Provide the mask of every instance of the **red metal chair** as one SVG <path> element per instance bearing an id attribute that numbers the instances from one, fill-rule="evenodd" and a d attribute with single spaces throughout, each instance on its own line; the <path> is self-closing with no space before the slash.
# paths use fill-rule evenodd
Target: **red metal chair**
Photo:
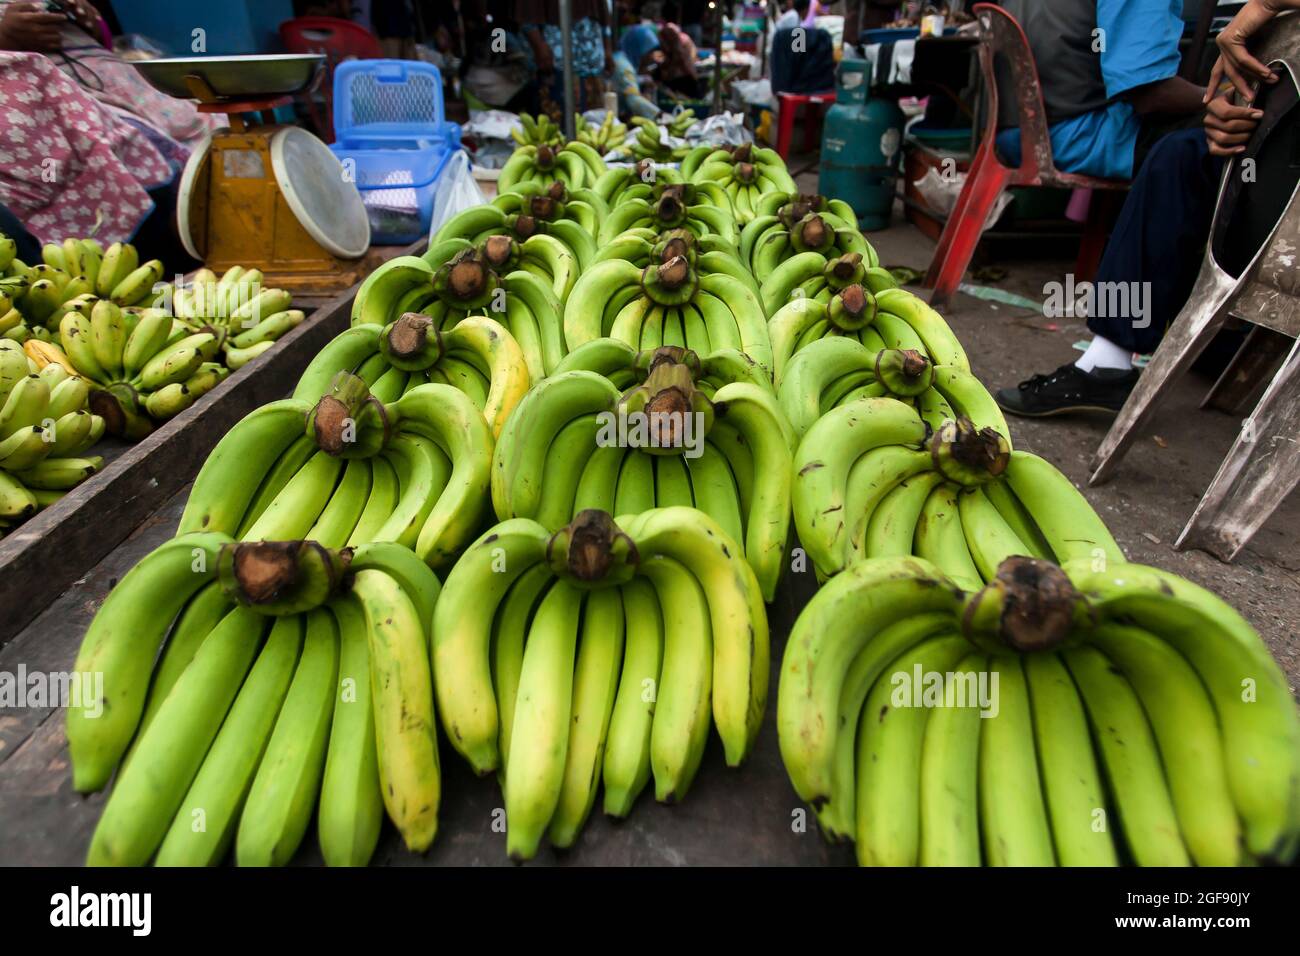
<path id="1" fill-rule="evenodd" d="M 1092 196 L 1074 272 L 1078 281 L 1091 281 L 1099 264 L 1114 203 L 1107 200 L 1107 193 L 1128 188 L 1128 182 L 1062 172 L 1055 168 L 1038 73 L 1029 43 L 1017 20 L 1004 10 L 987 2 L 974 5 L 980 29 L 979 59 L 987 96 L 987 118 L 983 137 L 972 161 L 963 189 L 944 227 L 923 285 L 934 290 L 929 301 L 935 307 L 946 305 L 962 279 L 981 236 L 988 215 L 1005 189 L 1014 186 L 1085 188 L 1100 191 Z M 1009 68 L 1017 99 L 1018 122 L 1021 134 L 1021 162 L 1018 168 L 1007 167 L 997 157 L 994 146 L 998 128 L 998 89 L 994 67 L 997 55 L 1003 56 Z"/>
<path id="2" fill-rule="evenodd" d="M 312 16 L 297 18 L 282 22 L 278 28 L 286 53 L 320 53 L 325 55 L 324 74 L 318 88 L 321 98 L 318 102 L 316 93 L 309 92 L 306 99 L 308 112 L 322 139 L 328 143 L 334 141 L 333 116 L 333 74 L 337 64 L 348 59 L 376 59 L 384 57 L 377 37 L 365 28 L 348 20 L 333 17 Z"/>
<path id="3" fill-rule="evenodd" d="M 805 110 L 804 137 L 804 150 L 811 151 L 817 149 L 819 141 L 817 129 L 820 122 L 823 104 L 835 102 L 835 90 L 827 92 L 809 94 L 787 93 L 777 93 L 778 104 L 778 129 L 775 149 L 783 159 L 788 159 L 797 108 L 802 105 Z"/>

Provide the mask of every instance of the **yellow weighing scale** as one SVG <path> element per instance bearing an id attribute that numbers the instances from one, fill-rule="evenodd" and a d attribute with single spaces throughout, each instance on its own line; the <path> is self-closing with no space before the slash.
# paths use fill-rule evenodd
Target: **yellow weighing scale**
<path id="1" fill-rule="evenodd" d="M 151 85 L 170 96 L 197 99 L 200 112 L 227 114 L 230 126 L 211 133 L 191 155 L 180 177 L 177 201 L 177 227 L 182 244 L 191 255 L 219 273 L 236 264 L 262 271 L 266 284 L 296 292 L 332 292 L 348 288 L 370 272 L 380 257 L 369 253 L 370 227 L 361 195 L 332 151 L 317 137 L 298 127 L 274 123 L 274 108 L 291 102 L 290 94 L 309 88 L 318 77 L 322 54 L 191 57 L 138 61 L 133 64 Z"/>

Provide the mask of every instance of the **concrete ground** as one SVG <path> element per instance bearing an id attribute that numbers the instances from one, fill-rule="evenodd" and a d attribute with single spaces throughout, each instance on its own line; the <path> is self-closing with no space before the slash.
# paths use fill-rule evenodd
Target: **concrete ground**
<path id="1" fill-rule="evenodd" d="M 1150 426 L 1137 440 L 1107 485 L 1088 488 L 1089 462 L 1112 421 L 1108 416 L 1075 416 L 1038 420 L 1008 417 L 1014 445 L 1047 458 L 1079 486 L 1132 560 L 1170 570 L 1216 592 L 1240 611 L 1259 630 L 1288 677 L 1293 695 L 1300 684 L 1300 494 L 1292 493 L 1231 565 L 1200 551 L 1175 551 L 1174 543 L 1240 430 L 1241 417 L 1197 407 L 1214 379 L 1195 370 L 1180 380 Z M 959 292 L 943 313 L 967 351 L 973 371 L 990 390 L 1017 383 L 1035 373 L 1046 373 L 1078 356 L 1071 344 L 1092 337 L 1081 319 L 1046 318 L 1043 313 L 986 301 Z M 995 246 L 987 260 L 1009 272 L 997 283 L 981 282 L 1041 303 L 1045 282 L 1060 281 L 1074 266 L 1070 249 L 1060 258 L 1001 258 Z M 906 221 L 897 207 L 891 228 L 867 234 L 885 267 L 906 266 L 925 272 L 935 244 Z M 796 176 L 802 191 L 816 192 L 816 169 Z"/>

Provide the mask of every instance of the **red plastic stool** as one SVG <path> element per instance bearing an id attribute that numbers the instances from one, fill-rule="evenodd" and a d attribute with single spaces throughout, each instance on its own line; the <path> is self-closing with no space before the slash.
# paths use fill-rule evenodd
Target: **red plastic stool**
<path id="1" fill-rule="evenodd" d="M 346 59 L 377 59 L 383 56 L 378 39 L 363 27 L 348 20 L 333 17 L 309 16 L 283 21 L 279 27 L 280 37 L 287 53 L 320 53 L 325 55 L 324 75 L 318 88 L 323 99 L 323 104 L 317 103 L 314 92 L 307 95 L 308 112 L 322 139 L 328 143 L 334 140 L 332 99 L 334 68 Z"/>
<path id="2" fill-rule="evenodd" d="M 804 151 L 816 150 L 819 141 L 817 131 L 821 116 L 821 107 L 825 104 L 835 102 L 835 90 L 827 92 L 809 94 L 787 93 L 777 93 L 778 105 L 778 129 L 776 151 L 784 159 L 788 159 L 796 111 L 800 105 L 805 106 L 804 141 Z"/>
<path id="3" fill-rule="evenodd" d="M 1004 190 L 1013 186 L 1043 186 L 1061 188 L 1087 188 L 1099 191 L 1092 195 L 1075 269 L 1076 281 L 1090 281 L 1099 263 L 1109 223 L 1117 206 L 1115 191 L 1129 188 L 1127 182 L 1058 171 L 1054 165 L 1038 73 L 1027 37 L 1016 20 L 1004 10 L 987 2 L 974 5 L 980 29 L 979 61 L 988 98 L 986 126 L 962 190 L 941 235 L 923 285 L 933 289 L 929 302 L 936 307 L 946 304 L 961 281 L 976 248 L 989 213 Z M 1021 162 L 1018 168 L 1007 167 L 998 158 L 994 148 L 998 127 L 998 89 L 994 70 L 995 54 L 1001 54 L 1009 68 L 1016 93 L 1018 122 L 1021 133 Z"/>

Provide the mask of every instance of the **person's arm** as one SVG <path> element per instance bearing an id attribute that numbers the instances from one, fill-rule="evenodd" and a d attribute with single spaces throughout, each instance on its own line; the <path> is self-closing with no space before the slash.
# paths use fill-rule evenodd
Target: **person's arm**
<path id="1" fill-rule="evenodd" d="M 524 27 L 524 35 L 532 50 L 538 73 L 543 75 L 554 73 L 555 68 L 554 59 L 552 52 L 542 36 L 540 28 L 534 24 Z"/>
<path id="2" fill-rule="evenodd" d="M 47 52 L 60 49 L 62 45 L 60 30 L 66 19 L 62 14 L 45 12 L 43 3 L 25 1 L 8 4 L 0 15 L 0 50 L 40 52 Z"/>
<path id="3" fill-rule="evenodd" d="M 1275 84 L 1278 78 L 1268 67 L 1253 56 L 1247 48 L 1247 40 L 1266 23 L 1285 10 L 1300 9 L 1300 0 L 1249 0 L 1216 38 L 1220 54 L 1212 70 L 1203 99 L 1207 103 L 1217 96 L 1221 82 L 1226 78 L 1246 102 L 1254 98 L 1250 80 Z"/>
<path id="4" fill-rule="evenodd" d="M 1182 116 L 1199 112 L 1204 105 L 1202 87 L 1178 76 L 1168 78 L 1134 88 L 1120 97 L 1129 102 L 1139 116 L 1152 114 Z"/>

